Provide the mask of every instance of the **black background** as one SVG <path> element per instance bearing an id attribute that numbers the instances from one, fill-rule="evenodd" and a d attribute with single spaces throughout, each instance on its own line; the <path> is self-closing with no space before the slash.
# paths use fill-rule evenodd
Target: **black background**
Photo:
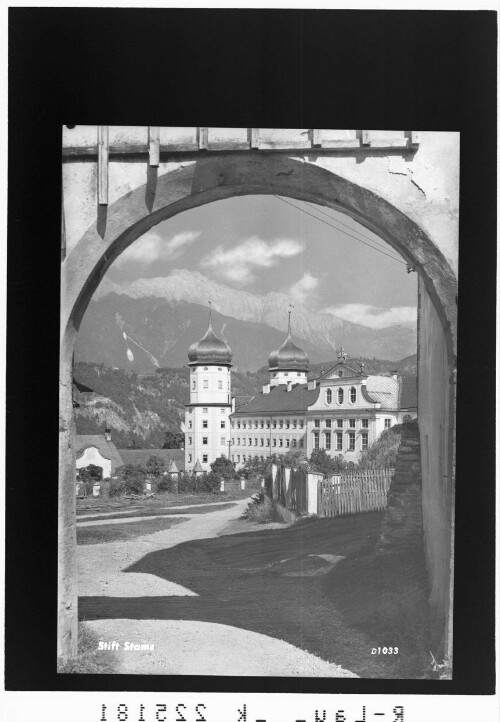
<path id="1" fill-rule="evenodd" d="M 250 691 L 266 692 L 491 694 L 494 690 L 494 573 L 495 469 L 494 465 L 496 198 L 496 15 L 491 11 L 366 11 L 93 9 L 11 8 L 9 12 L 9 136 L 6 527 L 6 690 Z M 179 677 L 56 675 L 58 392 L 61 159 L 61 126 L 67 124 L 414 129 L 461 132 L 458 408 L 454 665 L 454 681 Z"/>

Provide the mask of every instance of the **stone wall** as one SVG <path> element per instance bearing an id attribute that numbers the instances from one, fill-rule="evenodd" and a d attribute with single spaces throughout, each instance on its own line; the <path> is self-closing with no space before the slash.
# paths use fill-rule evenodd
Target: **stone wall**
<path id="1" fill-rule="evenodd" d="M 396 461 L 395 471 L 388 494 L 386 515 L 380 540 L 377 546 L 378 554 L 397 553 L 423 546 L 422 505 L 422 480 L 419 431 L 417 423 L 408 423 L 403 426 L 402 438 Z"/>

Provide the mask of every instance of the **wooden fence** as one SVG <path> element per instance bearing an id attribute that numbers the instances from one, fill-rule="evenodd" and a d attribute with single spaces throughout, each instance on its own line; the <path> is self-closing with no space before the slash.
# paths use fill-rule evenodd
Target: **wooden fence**
<path id="1" fill-rule="evenodd" d="M 318 516 L 332 517 L 368 511 L 385 509 L 387 505 L 387 494 L 395 469 L 385 469 L 383 470 L 369 470 L 345 474 L 318 481 Z"/>

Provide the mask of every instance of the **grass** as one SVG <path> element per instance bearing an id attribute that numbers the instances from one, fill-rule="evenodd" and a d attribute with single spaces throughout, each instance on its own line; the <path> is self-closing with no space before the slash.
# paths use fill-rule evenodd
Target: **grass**
<path id="1" fill-rule="evenodd" d="M 418 556 L 380 558 L 374 554 L 385 512 L 368 512 L 363 514 L 331 519 L 307 519 L 298 524 L 278 529 L 265 529 L 188 542 L 175 547 L 150 552 L 125 571 L 148 573 L 175 582 L 196 592 L 197 597 L 145 597 L 139 598 L 81 597 L 78 605 L 82 617 L 89 619 L 111 618 L 189 620 L 226 624 L 281 639 L 331 662 L 339 664 L 365 678 L 421 678 L 423 668 L 428 668 L 426 584 Z M 401 651 L 397 656 L 371 655 L 372 648 L 397 645 Z"/>
<path id="2" fill-rule="evenodd" d="M 248 521 L 260 524 L 264 524 L 281 520 L 280 519 L 273 503 L 269 496 L 259 491 L 257 498 L 252 500 L 242 515 Z"/>
<path id="3" fill-rule="evenodd" d="M 124 519 L 138 517 L 147 517 L 151 516 L 164 517 L 180 513 L 193 514 L 203 514 L 212 513 L 216 510 L 218 511 L 233 507 L 235 503 L 228 503 L 219 505 L 215 507 L 204 505 L 189 508 L 185 510 L 167 509 L 162 509 L 161 507 L 151 508 L 144 508 L 133 511 L 128 510 L 123 512 L 118 511 L 112 514 L 109 513 L 103 516 L 94 516 L 87 521 L 94 521 L 118 519 Z"/>
<path id="4" fill-rule="evenodd" d="M 187 519 L 177 517 L 172 519 L 168 519 L 158 518 L 135 522 L 126 523 L 122 525 L 118 524 L 100 525 L 77 528 L 77 545 L 85 545 L 100 544 L 121 541 L 128 541 L 135 538 L 165 530 L 177 524 L 187 521 Z"/>
<path id="5" fill-rule="evenodd" d="M 78 627 L 78 650 L 76 659 L 65 661 L 58 660 L 58 664 L 57 669 L 58 673 L 67 673 L 108 674 L 117 672 L 117 662 L 116 655 L 110 651 L 98 650 L 99 637 L 82 622 L 80 622 Z"/>
<path id="6" fill-rule="evenodd" d="M 229 492 L 194 494 L 157 494 L 155 498 L 149 498 L 129 500 L 124 497 L 111 498 L 97 497 L 88 497 L 84 499 L 77 499 L 76 511 L 77 515 L 84 514 L 94 511 L 110 511 L 164 508 L 165 506 L 190 505 L 202 505 L 217 502 L 230 502 L 247 498 L 253 494 L 255 490 L 248 489 Z"/>

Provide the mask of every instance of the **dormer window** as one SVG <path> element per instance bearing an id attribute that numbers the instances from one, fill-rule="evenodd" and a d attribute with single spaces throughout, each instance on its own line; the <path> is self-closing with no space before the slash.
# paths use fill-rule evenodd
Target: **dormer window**
<path id="1" fill-rule="evenodd" d="M 344 392 L 343 388 L 339 388 L 337 392 L 337 403 L 339 404 L 343 404 L 344 400 Z"/>
<path id="2" fill-rule="evenodd" d="M 350 403 L 353 404 L 356 402 L 356 389 L 355 387 L 351 387 L 350 390 L 349 395 L 350 393 Z"/>
<path id="3" fill-rule="evenodd" d="M 332 400 L 332 391 L 329 387 L 326 391 L 326 402 L 327 404 L 331 404 Z"/>

